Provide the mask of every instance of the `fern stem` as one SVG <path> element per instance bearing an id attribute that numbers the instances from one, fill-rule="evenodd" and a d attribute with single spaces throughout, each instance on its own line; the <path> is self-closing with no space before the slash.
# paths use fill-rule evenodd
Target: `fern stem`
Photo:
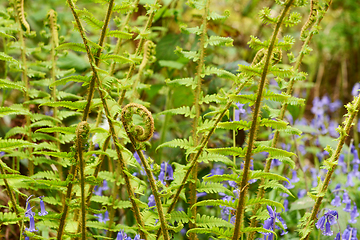
<path id="1" fill-rule="evenodd" d="M 178 200 L 183 189 L 187 182 L 191 172 L 197 161 L 207 144 L 211 136 L 214 132 L 218 124 L 226 114 L 226 113 L 233 103 L 233 101 L 228 101 L 222 111 L 218 114 L 213 126 L 209 131 L 207 135 L 203 137 L 202 138 L 200 142 L 201 142 L 199 149 L 190 161 L 188 169 L 182 181 L 173 198 L 167 211 L 167 214 L 170 214 L 175 207 Z M 239 94 L 248 82 L 248 80 L 245 80 L 238 88 L 235 92 L 235 95 Z M 158 231 L 157 234 L 157 238 L 158 240 L 159 236 L 160 231 Z"/>
<path id="2" fill-rule="evenodd" d="M 22 22 L 26 27 L 27 31 L 30 31 L 30 28 L 24 17 L 23 6 L 24 2 L 23 1 L 17 1 L 16 12 L 16 21 L 18 22 L 19 30 L 19 39 L 21 46 L 21 57 L 23 68 L 22 75 L 22 79 L 24 83 L 25 86 L 24 97 L 25 102 L 28 104 L 29 99 L 29 92 L 30 88 L 29 81 L 27 74 L 28 71 L 26 55 L 26 47 L 24 35 L 21 24 Z M 29 150 L 28 167 L 29 172 L 29 176 L 32 176 L 34 173 L 34 163 L 33 165 L 31 154 L 32 156 L 32 148 L 30 147 L 27 149 Z M 27 140 L 32 143 L 32 131 L 30 127 L 31 122 L 30 121 L 30 117 L 28 114 L 24 116 L 26 121 L 26 126 L 28 129 L 28 133 Z M 28 105 L 29 110 L 30 112 L 30 109 Z M 19 6 L 21 6 L 20 8 L 19 10 Z"/>
<path id="3" fill-rule="evenodd" d="M 59 228 L 58 231 L 57 240 L 61 240 L 63 236 L 63 234 L 65 227 L 66 220 L 67 216 L 72 193 L 73 183 L 75 179 L 76 169 L 76 165 L 72 165 L 68 174 L 68 178 L 67 181 L 68 181 L 67 190 L 65 198 L 65 204 L 63 205 L 62 214 L 60 220 Z"/>
<path id="4" fill-rule="evenodd" d="M 330 159 L 326 160 L 328 165 L 328 171 L 325 177 L 325 180 L 321 183 L 321 189 L 316 195 L 316 201 L 312 211 L 311 216 L 307 220 L 305 229 L 312 229 L 315 220 L 319 210 L 321 204 L 324 197 L 326 193 L 332 176 L 338 164 L 338 159 L 340 155 L 343 146 L 353 124 L 353 122 L 360 109 L 360 97 L 355 97 L 352 103 L 347 103 L 346 107 L 348 111 L 348 114 L 346 114 L 347 118 L 343 123 L 343 127 L 339 127 L 340 136 L 338 139 L 338 143 L 335 152 L 332 153 Z M 307 232 L 306 235 L 300 239 L 309 239 L 311 231 Z"/>
<path id="5" fill-rule="evenodd" d="M 310 42 L 315 32 L 311 31 L 310 32 L 303 44 L 296 62 L 294 67 L 295 71 L 299 69 L 306 52 L 305 50 Z M 291 95 L 293 91 L 293 87 L 296 81 L 296 79 L 295 78 L 291 78 L 289 82 L 289 85 L 286 92 L 287 95 Z M 279 120 L 283 120 L 284 119 L 286 110 L 288 105 L 287 103 L 283 103 L 280 111 Z M 271 147 L 275 148 L 278 142 L 280 132 L 279 131 L 275 131 L 274 136 L 272 140 Z M 266 164 L 264 170 L 264 172 L 269 172 L 271 167 L 272 159 L 270 155 L 266 161 Z M 264 197 L 264 188 L 260 188 L 257 195 L 257 198 L 260 199 Z M 253 215 L 255 216 L 257 212 L 260 208 L 261 206 L 260 204 L 256 204 L 253 211 Z M 254 217 L 251 221 L 250 227 L 254 227 L 257 225 L 257 221 Z M 315 26 L 319 26 L 323 17 L 319 17 L 316 21 Z M 255 232 L 251 232 L 249 236 L 250 240 L 254 239 L 255 235 Z M 265 181 L 265 179 L 261 179 L 261 181 L 260 185 L 264 185 Z M 329 4 L 326 9 L 326 12 L 330 6 Z"/>
<path id="6" fill-rule="evenodd" d="M 210 0 L 206 0 L 203 16 L 202 28 L 202 32 L 200 40 L 200 56 L 198 61 L 196 79 L 197 77 L 197 84 L 194 95 L 195 95 L 195 103 L 194 101 L 195 111 L 196 115 L 193 121 L 193 127 L 192 131 L 193 139 L 195 148 L 198 144 L 198 139 L 197 130 L 199 122 L 200 116 L 200 106 L 199 102 L 201 93 L 202 81 L 201 75 L 203 71 L 205 52 L 205 44 L 207 37 L 207 18 L 210 4 Z M 195 205 L 197 200 L 196 193 L 197 195 L 196 188 L 198 166 L 197 161 L 194 166 L 192 171 L 191 176 L 192 181 L 189 182 L 189 203 L 191 211 L 191 218 L 192 220 L 189 225 L 189 229 L 196 228 L 196 217 L 197 209 Z M 194 240 L 198 239 L 196 233 L 189 233 L 189 239 Z"/>
<path id="7" fill-rule="evenodd" d="M 76 144 L 77 157 L 79 164 L 80 179 L 81 201 L 81 232 L 82 240 L 86 240 L 86 214 L 85 195 L 85 176 L 84 172 L 85 168 L 85 164 L 83 156 L 83 151 L 84 145 L 86 142 L 88 138 L 89 128 L 89 124 L 85 121 L 83 121 L 78 124 L 76 131 L 76 135 L 77 139 Z"/>
<path id="8" fill-rule="evenodd" d="M 82 119 L 82 121 L 86 121 L 90 110 L 91 101 L 94 93 L 95 87 L 96 77 L 95 70 L 96 72 L 95 66 L 98 66 L 99 62 L 99 58 L 101 53 L 101 47 L 103 46 L 107 30 L 108 25 L 112 11 L 114 0 L 110 0 L 107 11 L 104 24 L 101 32 L 98 45 L 100 46 L 100 47 L 96 53 L 95 58 L 91 53 L 91 51 L 89 45 L 88 47 L 88 42 L 83 28 L 79 18 L 75 10 L 75 6 L 72 0 L 67 0 L 67 2 L 71 10 L 77 25 L 86 50 L 93 73 L 92 79 L 91 80 L 89 84 L 89 91 L 87 100 L 87 104 L 85 107 Z"/>
<path id="9" fill-rule="evenodd" d="M 263 92 L 265 85 L 266 81 L 266 77 L 272 56 L 273 51 L 275 43 L 283 21 L 286 15 L 287 15 L 294 0 L 289 0 L 282 11 L 274 30 L 271 38 L 266 57 L 264 67 L 262 73 L 261 78 L 258 89 L 257 97 L 255 102 L 254 107 L 252 122 L 249 134 L 248 147 L 245 157 L 245 161 L 243 171 L 243 175 L 240 187 L 240 195 L 236 215 L 235 226 L 233 235 L 232 239 L 235 240 L 239 239 L 241 231 L 241 227 L 243 226 L 244 222 L 245 196 L 246 198 L 248 187 L 248 177 L 252 152 L 256 138 L 257 130 L 258 126 L 259 114 L 262 98 Z"/>
<path id="10" fill-rule="evenodd" d="M 151 11 L 151 12 L 142 33 L 144 33 L 148 30 L 149 30 L 152 24 L 153 19 L 155 15 L 156 11 Z M 136 66 L 135 64 L 131 64 L 129 68 L 127 75 L 126 73 L 126 78 L 125 82 L 128 82 L 132 77 Z M 135 52 L 135 56 L 138 56 L 141 52 L 144 44 L 145 39 L 142 37 L 140 37 L 140 40 L 138 44 L 137 48 Z M 125 93 L 126 95 L 127 90 L 122 90 L 120 97 L 118 101 L 119 105 L 122 105 L 125 98 Z M 159 2 L 161 1 L 157 0 L 155 1 L 155 5 L 159 4 Z"/>
<path id="11" fill-rule="evenodd" d="M 92 176 L 95 178 L 97 178 L 102 166 L 104 158 L 105 158 L 105 154 L 101 154 L 99 157 L 98 163 L 96 167 Z M 89 206 L 90 204 L 91 196 L 93 195 L 94 187 L 96 186 L 92 185 L 89 185 L 89 186 L 86 199 L 86 205 Z M 111 135 L 108 135 L 104 142 L 102 150 L 104 151 L 102 152 L 106 152 L 107 149 L 109 145 L 111 137 Z"/>
<path id="12" fill-rule="evenodd" d="M 3 178 L 4 183 L 7 191 L 9 195 L 11 203 L 12 203 L 14 212 L 16 213 L 17 217 L 20 217 L 20 213 L 18 209 L 17 208 L 17 202 L 15 198 L 12 190 L 6 178 Z M 5 171 L 2 165 L 3 164 L 4 164 L 0 158 L 0 172 L 1 174 L 5 174 Z"/>
<path id="13" fill-rule="evenodd" d="M 139 104 L 132 103 L 125 106 L 122 111 L 121 119 L 127 134 L 134 148 L 137 152 L 143 165 L 149 181 L 152 192 L 154 196 L 159 217 L 162 231 L 165 240 L 170 240 L 168 233 L 167 226 L 159 193 L 151 168 L 148 162 L 145 158 L 143 153 L 141 150 L 141 144 L 137 141 L 142 142 L 147 141 L 153 133 L 154 129 L 154 124 L 153 119 L 150 112 L 143 106 Z M 145 129 L 141 127 L 137 126 L 133 126 L 132 122 L 132 118 L 133 114 L 138 114 L 143 117 L 145 124 Z"/>

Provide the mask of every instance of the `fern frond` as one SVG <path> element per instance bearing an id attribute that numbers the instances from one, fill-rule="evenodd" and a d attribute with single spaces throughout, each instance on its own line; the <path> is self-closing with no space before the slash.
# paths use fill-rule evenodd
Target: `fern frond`
<path id="1" fill-rule="evenodd" d="M 276 76 L 279 77 L 283 78 L 287 77 L 291 77 L 293 74 L 293 69 L 292 67 L 288 68 L 280 68 L 276 66 L 272 66 L 269 68 L 269 72 L 270 72 Z"/>
<path id="2" fill-rule="evenodd" d="M 188 237 L 190 233 L 207 234 L 213 234 L 217 235 L 217 238 L 224 239 L 228 239 L 230 240 L 234 230 L 230 229 L 225 230 L 221 228 L 214 227 L 210 229 L 206 228 L 193 228 L 188 230 L 186 234 L 187 234 Z"/>
<path id="3" fill-rule="evenodd" d="M 274 120 L 266 118 L 262 118 L 264 119 L 261 119 L 259 125 L 262 126 L 270 127 L 277 130 L 281 129 L 285 129 L 287 127 L 288 123 L 284 121 L 280 120 Z"/>
<path id="4" fill-rule="evenodd" d="M 104 54 L 102 55 L 101 55 L 100 59 L 103 61 L 108 60 L 112 60 L 117 63 L 129 63 L 134 64 L 134 61 L 130 59 L 120 55 L 110 54 Z"/>
<path id="5" fill-rule="evenodd" d="M 56 144 L 52 142 L 48 143 L 50 142 L 43 142 L 38 144 L 34 147 L 35 151 L 46 149 L 49 150 L 56 152 L 60 151 L 59 150 Z"/>
<path id="6" fill-rule="evenodd" d="M 198 162 L 202 162 L 206 163 L 213 162 L 219 162 L 223 163 L 228 166 L 235 166 L 234 162 L 227 157 L 219 154 L 211 153 L 207 152 L 203 152 L 201 156 L 198 158 Z"/>
<path id="7" fill-rule="evenodd" d="M 16 214 L 17 213 L 11 212 L 0 212 L 0 226 L 3 225 L 15 224 L 21 220 L 22 219 L 21 217 L 17 217 Z"/>
<path id="8" fill-rule="evenodd" d="M 38 132 L 53 133 L 57 132 L 65 134 L 75 134 L 76 127 L 54 127 L 50 128 L 42 128 L 35 131 Z"/>
<path id="9" fill-rule="evenodd" d="M 235 226 L 229 222 L 217 217 L 204 215 L 197 214 L 196 219 L 196 225 L 202 227 L 206 228 L 221 227 L 233 228 Z"/>
<path id="10" fill-rule="evenodd" d="M 237 76 L 230 72 L 222 69 L 219 69 L 215 67 L 205 67 L 207 68 L 203 71 L 203 75 L 210 75 L 214 74 L 221 78 L 229 79 L 230 80 L 235 81 L 237 80 Z"/>
<path id="11" fill-rule="evenodd" d="M 197 84 L 194 78 L 182 78 L 180 79 L 176 79 L 172 80 L 168 79 L 165 80 L 166 84 L 170 86 L 176 86 L 183 85 L 187 87 L 191 87 L 192 89 L 196 89 Z"/>
<path id="12" fill-rule="evenodd" d="M 234 201 L 222 200 L 215 200 L 211 199 L 209 200 L 205 200 L 198 202 L 197 203 L 193 205 L 193 207 L 206 206 L 223 206 L 231 208 L 235 210 L 237 208 L 237 204 L 238 200 Z"/>
<path id="13" fill-rule="evenodd" d="M 19 62 L 12 57 L 3 52 L 0 52 L 0 60 L 7 62 L 15 63 L 15 64 L 19 65 Z"/>
<path id="14" fill-rule="evenodd" d="M 16 127 L 12 128 L 6 133 L 5 138 L 8 138 L 18 134 L 24 135 L 28 135 L 28 130 L 25 126 L 23 127 Z"/>
<path id="15" fill-rule="evenodd" d="M 65 159 L 63 158 L 67 159 L 70 159 L 74 157 L 74 153 L 72 152 L 57 152 L 41 151 L 36 151 L 32 153 L 35 155 L 42 155 L 55 157 Z"/>
<path id="16" fill-rule="evenodd" d="M 0 89 L 17 89 L 22 91 L 26 91 L 26 88 L 19 82 L 16 83 L 6 79 L 0 79 Z"/>
<path id="17" fill-rule="evenodd" d="M 28 110 L 23 109 L 19 108 L 7 107 L 0 107 L 0 117 L 3 117 L 9 115 L 28 115 L 30 114 Z"/>
<path id="18" fill-rule="evenodd" d="M 197 181 L 197 189 L 196 187 L 197 192 L 202 193 L 200 192 L 211 193 L 224 193 L 230 196 L 234 196 L 233 192 L 227 188 L 222 185 L 224 184 L 212 182 L 203 182 Z"/>
<path id="19" fill-rule="evenodd" d="M 225 15 L 221 15 L 217 13 L 212 11 L 207 17 L 208 20 L 215 20 L 213 21 L 221 20 L 225 20 L 229 17 L 230 13 L 229 11 L 225 11 L 224 14 Z"/>
<path id="20" fill-rule="evenodd" d="M 83 97 L 70 93 L 69 93 L 62 91 L 57 91 L 57 92 L 56 96 L 57 100 L 67 100 L 65 99 L 72 100 L 79 100 L 83 98 Z"/>
<path id="21" fill-rule="evenodd" d="M 79 52 L 86 52 L 86 49 L 83 43 L 64 43 L 60 45 L 55 49 L 58 50 L 71 50 Z"/>
<path id="22" fill-rule="evenodd" d="M 197 133 L 205 132 L 211 130 L 214 126 L 215 123 L 214 120 L 205 119 L 203 122 L 201 122 L 197 128 Z"/>
<path id="23" fill-rule="evenodd" d="M 202 179 L 205 181 L 218 182 L 229 181 L 233 181 L 239 183 L 241 182 L 242 178 L 243 177 L 236 174 L 225 174 L 221 175 L 206 176 Z"/>
<path id="24" fill-rule="evenodd" d="M 180 108 L 166 110 L 158 114 L 165 114 L 180 115 L 184 115 L 186 117 L 194 118 L 196 116 L 195 112 L 195 108 L 193 107 L 192 106 L 191 110 L 189 106 L 181 106 L 183 107 L 178 107 Z"/>
<path id="25" fill-rule="evenodd" d="M 131 39 L 133 36 L 134 35 L 130 33 L 117 30 L 112 30 L 114 31 L 108 31 L 107 34 L 108 37 L 115 37 L 119 39 Z"/>
<path id="26" fill-rule="evenodd" d="M 181 223 L 188 223 L 190 219 L 188 215 L 183 211 L 172 211 L 170 214 L 170 218 L 169 222 L 172 224 L 176 223 L 174 222 Z"/>
<path id="27" fill-rule="evenodd" d="M 287 126 L 287 127 L 283 129 L 280 129 L 278 130 L 287 134 L 294 135 L 299 135 L 299 137 L 302 133 L 302 131 L 295 127 L 289 126 Z"/>
<path id="28" fill-rule="evenodd" d="M 204 103 L 209 104 L 211 102 L 219 103 L 224 102 L 225 99 L 221 98 L 216 94 L 211 94 L 213 95 L 205 95 L 204 97 L 202 94 L 199 100 L 199 104 L 203 104 Z"/>
<path id="29" fill-rule="evenodd" d="M 181 49 L 177 49 L 177 52 L 181 53 L 185 58 L 192 60 L 195 62 L 197 62 L 198 61 L 200 56 L 198 52 L 196 51 L 185 51 Z"/>
<path id="30" fill-rule="evenodd" d="M 238 121 L 228 122 L 223 122 L 219 123 L 217 127 L 222 129 L 235 130 L 239 130 L 243 129 L 245 130 L 249 130 L 251 126 L 251 122 L 246 121 L 242 120 Z"/>
<path id="31" fill-rule="evenodd" d="M 264 204 L 277 207 L 278 208 L 280 208 L 285 210 L 283 205 L 280 203 L 272 200 L 261 198 L 262 199 L 255 198 L 257 199 L 251 199 L 247 200 L 246 205 L 248 206 L 256 204 Z"/>
<path id="32" fill-rule="evenodd" d="M 268 152 L 273 158 L 290 157 L 296 155 L 295 153 L 289 152 L 285 150 L 280 149 L 262 145 L 255 148 L 253 152 L 255 153 L 264 152 Z"/>
<path id="33" fill-rule="evenodd" d="M 265 91 L 264 95 L 263 95 L 265 99 L 267 99 L 284 103 L 284 102 L 289 104 L 292 105 L 304 105 L 304 99 L 293 97 L 295 96 L 288 95 L 284 93 L 278 94 L 280 93 L 276 93 L 269 91 Z"/>
<path id="34" fill-rule="evenodd" d="M 233 46 L 233 39 L 229 37 L 211 36 L 208 38 L 204 45 L 205 49 L 208 45 L 215 46 Z"/>
<path id="35" fill-rule="evenodd" d="M 48 179 L 53 180 L 59 179 L 59 174 L 55 172 L 51 171 L 40 171 L 42 172 L 37 172 L 37 173 L 31 176 L 31 178 L 36 179 L 40 178 L 44 178 Z"/>
<path id="36" fill-rule="evenodd" d="M 32 139 L 34 142 L 44 140 L 52 141 L 57 142 L 60 140 L 48 134 L 42 133 L 36 132 L 38 133 L 33 133 L 32 135 Z"/>
<path id="37" fill-rule="evenodd" d="M 44 120 L 48 120 L 53 122 L 55 123 L 59 123 L 60 125 L 61 121 L 51 116 L 46 115 L 37 113 L 32 113 L 30 117 L 32 122 Z"/>
<path id="38" fill-rule="evenodd" d="M 207 151 L 211 153 L 215 153 L 223 155 L 228 155 L 235 156 L 244 157 L 246 152 L 246 148 L 234 147 L 229 147 L 227 148 L 217 148 L 207 149 Z"/>
<path id="39" fill-rule="evenodd" d="M 260 188 L 264 188 L 265 189 L 269 188 L 276 189 L 280 189 L 284 192 L 290 195 L 290 196 L 294 197 L 294 196 L 290 191 L 290 190 L 285 187 L 285 186 L 281 184 L 276 180 L 271 180 L 273 181 L 270 181 L 266 183 L 265 184 L 260 186 Z"/>
<path id="40" fill-rule="evenodd" d="M 82 114 L 78 112 L 63 110 L 64 111 L 60 111 L 58 115 L 58 119 L 61 120 L 63 120 L 69 117 L 81 116 Z"/>
<path id="41" fill-rule="evenodd" d="M 249 179 L 258 179 L 263 178 L 275 180 L 279 180 L 288 182 L 287 178 L 284 177 L 275 173 L 265 172 L 264 172 L 260 170 L 255 170 L 257 171 L 251 171 Z"/>
<path id="42" fill-rule="evenodd" d="M 79 111 L 84 109 L 86 104 L 86 101 L 79 101 L 75 102 L 71 101 L 59 101 L 57 102 L 48 102 L 40 104 L 40 106 L 44 106 L 43 105 L 51 107 L 65 107 L 70 109 L 77 110 Z"/>
<path id="43" fill-rule="evenodd" d="M 189 140 L 185 139 L 175 139 L 168 142 L 166 142 L 160 145 L 156 148 L 156 152 L 159 148 L 168 147 L 175 148 L 179 147 L 186 150 L 190 148 L 194 145 L 192 137 L 189 137 Z"/>
<path id="44" fill-rule="evenodd" d="M 261 10 L 259 14 L 261 19 L 264 24 L 276 24 L 278 20 L 278 17 L 272 18 L 271 16 L 270 18 L 271 12 L 271 10 L 267 7 L 266 7 L 262 10 Z"/>
<path id="45" fill-rule="evenodd" d="M 0 151 L 6 151 L 4 152 L 15 150 L 16 148 L 29 147 L 33 147 L 36 145 L 27 141 L 15 139 L 0 139 Z"/>
<path id="46" fill-rule="evenodd" d="M 66 77 L 56 81 L 51 84 L 50 83 L 50 87 L 61 85 L 64 85 L 70 81 L 77 82 L 85 83 L 89 83 L 91 79 L 92 78 L 88 76 L 74 75 L 72 76 Z"/>
<path id="47" fill-rule="evenodd" d="M 125 201 L 116 199 L 114 203 L 109 197 L 105 196 L 99 196 L 95 195 L 91 197 L 91 201 L 95 202 L 100 203 L 103 205 L 108 205 L 106 206 L 114 205 L 112 206 L 116 209 L 120 209 L 131 208 L 131 202 L 129 201 Z"/>
<path id="48" fill-rule="evenodd" d="M 40 120 L 42 121 L 35 122 L 31 124 L 30 123 L 30 128 L 48 127 L 52 127 L 56 125 L 52 122 L 54 121 L 44 120 Z"/>

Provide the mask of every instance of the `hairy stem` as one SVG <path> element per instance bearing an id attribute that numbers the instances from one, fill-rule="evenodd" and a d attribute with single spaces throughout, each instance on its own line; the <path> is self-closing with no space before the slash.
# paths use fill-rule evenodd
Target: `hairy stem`
<path id="1" fill-rule="evenodd" d="M 305 56 L 306 52 L 305 50 L 309 44 L 315 32 L 311 31 L 310 32 L 303 44 L 296 62 L 294 68 L 295 71 L 298 71 L 302 62 L 304 56 Z M 289 85 L 286 92 L 287 95 L 291 95 L 293 90 L 293 87 L 296 81 L 296 79 L 295 78 L 291 78 L 289 82 Z M 271 143 L 271 147 L 275 148 L 278 142 L 280 132 L 279 131 L 275 131 L 274 136 Z M 283 103 L 280 111 L 279 120 L 283 120 L 284 119 L 286 110 L 288 105 L 287 103 Z M 264 170 L 264 172 L 269 172 L 271 167 L 272 159 L 270 155 L 266 161 L 266 164 Z M 264 188 L 260 188 L 257 195 L 257 198 L 260 199 L 264 197 Z M 260 204 L 256 204 L 253 211 L 253 215 L 256 215 L 257 211 L 259 210 L 261 206 Z M 253 218 L 251 221 L 250 227 L 255 227 L 257 224 L 257 219 Z M 315 26 L 319 26 L 321 21 L 324 17 L 319 17 L 316 21 Z M 249 238 L 250 240 L 254 239 L 255 235 L 255 232 L 251 232 Z M 264 185 L 265 181 L 265 179 L 261 179 L 261 184 L 259 185 Z M 327 11 L 330 5 L 328 5 L 326 9 L 326 11 Z"/>
<path id="2" fill-rule="evenodd" d="M 261 78 L 258 89 L 257 96 L 254 106 L 253 116 L 249 134 L 248 146 L 247 151 L 245 157 L 245 161 L 243 171 L 243 175 L 240 187 L 240 195 L 236 215 L 235 226 L 234 233 L 232 239 L 235 240 L 239 239 L 244 220 L 245 198 L 247 194 L 248 186 L 248 176 L 250 168 L 250 162 L 254 145 L 256 138 L 257 131 L 258 125 L 259 113 L 264 89 L 266 81 L 266 76 L 270 65 L 270 61 L 272 57 L 275 43 L 283 21 L 286 15 L 287 15 L 294 0 L 289 0 L 282 11 L 274 30 L 271 38 L 266 57 L 264 67 L 262 73 Z"/>
<path id="3" fill-rule="evenodd" d="M 332 176 L 338 164 L 338 160 L 343 146 L 352 126 L 355 117 L 358 113 L 360 109 L 360 97 L 355 97 L 352 103 L 347 104 L 346 106 L 349 114 L 346 114 L 347 118 L 343 123 L 343 127 L 339 127 L 340 136 L 338 139 L 338 143 L 335 152 L 332 153 L 330 159 L 326 160 L 328 165 L 330 166 L 324 180 L 321 184 L 321 189 L 316 195 L 316 201 L 311 213 L 311 216 L 307 219 L 306 224 L 306 229 L 312 229 L 321 204 L 324 197 L 326 193 Z M 302 239 L 309 239 L 311 231 L 301 238 Z"/>

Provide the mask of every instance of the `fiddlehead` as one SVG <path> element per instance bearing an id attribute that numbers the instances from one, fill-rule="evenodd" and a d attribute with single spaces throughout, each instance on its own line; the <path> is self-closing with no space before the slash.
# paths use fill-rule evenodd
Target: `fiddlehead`
<path id="1" fill-rule="evenodd" d="M 301 30 L 300 36 L 302 40 L 305 40 L 307 36 L 306 31 L 308 29 L 314 24 L 317 18 L 316 18 L 319 6 L 317 0 L 311 0 L 310 11 L 309 17 L 306 22 L 303 26 Z"/>
<path id="2" fill-rule="evenodd" d="M 30 26 L 26 20 L 25 16 L 24 7 L 24 0 L 16 0 L 15 5 L 16 5 L 16 9 L 19 20 L 22 25 L 26 28 L 26 32 L 29 33 L 30 33 Z"/>
<path id="3" fill-rule="evenodd" d="M 130 103 L 124 107 L 122 111 L 121 120 L 127 133 L 133 137 L 136 141 L 143 142 L 149 140 L 153 134 L 154 130 L 154 121 L 152 116 L 149 110 L 145 107 L 139 104 L 134 103 Z M 132 118 L 133 114 L 136 114 L 142 117 L 145 125 L 145 128 L 141 126 L 134 126 L 132 122 Z"/>

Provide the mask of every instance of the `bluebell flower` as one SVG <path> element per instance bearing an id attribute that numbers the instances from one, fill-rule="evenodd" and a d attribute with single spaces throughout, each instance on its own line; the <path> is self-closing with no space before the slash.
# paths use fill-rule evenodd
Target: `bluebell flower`
<path id="1" fill-rule="evenodd" d="M 126 233 L 125 234 L 123 230 L 122 230 L 118 232 L 116 240 L 131 240 L 131 237 L 128 237 Z"/>
<path id="2" fill-rule="evenodd" d="M 39 216 L 44 216 L 48 214 L 48 213 L 45 209 L 44 203 L 42 198 L 44 197 L 42 196 L 38 198 L 40 198 L 40 204 L 41 212 L 37 214 L 39 214 Z"/>
<path id="3" fill-rule="evenodd" d="M 25 217 L 35 216 L 35 214 L 36 213 L 32 212 L 32 208 L 29 202 L 29 201 L 32 196 L 31 194 L 27 199 L 26 202 L 26 208 Z"/>
<path id="4" fill-rule="evenodd" d="M 358 92 L 360 89 L 360 83 L 358 82 L 356 83 L 355 83 L 352 89 L 352 92 L 351 92 L 353 96 L 356 96 L 360 93 Z"/>
<path id="5" fill-rule="evenodd" d="M 349 221 L 349 223 L 355 223 L 358 221 L 354 218 L 357 218 L 359 215 L 356 204 L 354 203 L 353 209 L 352 210 L 350 214 L 351 218 Z"/>
<path id="6" fill-rule="evenodd" d="M 281 229 L 280 227 L 276 226 L 276 222 L 281 222 L 282 226 L 283 224 L 284 229 L 287 229 L 287 226 L 284 220 L 281 218 L 280 213 L 277 213 L 275 208 L 275 212 L 270 206 L 267 206 L 267 209 L 270 217 L 266 220 L 264 221 L 263 228 L 269 230 L 274 231 L 276 227 L 276 229 Z M 267 240 L 272 240 L 274 236 L 274 234 L 269 232 L 264 233 L 263 231 L 262 233 L 264 236 L 264 240 L 269 239 Z M 281 235 L 283 235 L 287 233 L 283 229 Z"/>
<path id="7" fill-rule="evenodd" d="M 334 112 L 338 109 L 343 106 L 341 101 L 339 100 L 335 100 L 335 101 L 329 104 L 329 108 L 330 112 Z"/>
<path id="8" fill-rule="evenodd" d="M 292 179 L 290 181 L 293 183 L 299 182 L 300 180 L 297 175 L 297 174 L 296 170 L 293 170 L 292 173 Z"/>
<path id="9" fill-rule="evenodd" d="M 201 193 L 197 193 L 196 196 L 198 198 L 206 196 L 208 194 L 205 192 L 199 192 Z"/>
<path id="10" fill-rule="evenodd" d="M 342 236 L 342 240 L 357 240 L 357 230 L 356 228 L 352 228 L 348 226 L 347 227 L 344 231 Z"/>
<path id="11" fill-rule="evenodd" d="M 98 196 L 102 196 L 102 187 L 99 186 L 95 186 L 94 189 L 94 194 Z"/>
<path id="12" fill-rule="evenodd" d="M 283 204 L 285 212 L 286 212 L 290 209 L 288 208 L 289 202 L 287 198 L 286 197 L 284 200 L 284 204 Z"/>
<path id="13" fill-rule="evenodd" d="M 104 191 L 109 190 L 109 188 L 106 180 L 103 180 L 103 184 L 102 189 Z"/>
<path id="14" fill-rule="evenodd" d="M 347 164 L 344 160 L 345 157 L 344 154 L 341 154 L 339 157 L 338 162 L 338 166 L 340 166 L 343 173 L 347 173 Z"/>
<path id="15" fill-rule="evenodd" d="M 316 226 L 319 229 L 323 231 L 322 234 L 326 236 L 332 236 L 333 234 L 333 232 L 331 230 L 331 225 L 335 224 L 338 218 L 338 214 L 337 211 L 333 210 L 330 210 L 326 213 L 317 221 Z"/>
<path id="16" fill-rule="evenodd" d="M 341 240 L 341 235 L 339 231 L 334 239 L 335 240 Z"/>
<path id="17" fill-rule="evenodd" d="M 300 189 L 298 192 L 297 196 L 299 199 L 304 197 L 306 195 L 307 191 L 304 189 Z"/>
<path id="18" fill-rule="evenodd" d="M 173 175 L 173 170 L 170 164 L 166 162 L 162 162 L 160 166 L 160 171 L 158 179 L 159 180 L 165 185 L 166 185 L 164 181 L 165 180 L 174 180 Z"/>
<path id="19" fill-rule="evenodd" d="M 337 207 L 341 206 L 341 199 L 339 195 L 336 195 L 334 199 L 331 201 L 331 205 L 335 206 L 336 207 Z"/>
<path id="20" fill-rule="evenodd" d="M 210 173 L 209 176 L 219 175 L 223 175 L 225 171 L 221 166 L 221 165 L 214 164 L 216 165 L 212 168 Z"/>
<path id="21" fill-rule="evenodd" d="M 156 206 L 155 198 L 153 194 L 151 194 L 148 199 L 148 206 L 151 208 Z"/>
<path id="22" fill-rule="evenodd" d="M 245 104 L 241 104 L 237 102 L 236 105 L 238 108 L 239 109 L 235 109 L 234 114 L 235 116 L 234 121 L 240 121 L 241 116 L 242 114 L 246 114 L 246 110 L 243 108 Z"/>
<path id="23" fill-rule="evenodd" d="M 29 228 L 25 228 L 26 231 L 33 232 L 38 231 L 35 227 L 35 225 L 34 216 L 32 215 L 27 216 L 29 217 L 30 223 Z"/>
<path id="24" fill-rule="evenodd" d="M 142 240 L 144 239 L 140 239 L 140 235 L 138 233 L 134 238 L 134 240 Z"/>

